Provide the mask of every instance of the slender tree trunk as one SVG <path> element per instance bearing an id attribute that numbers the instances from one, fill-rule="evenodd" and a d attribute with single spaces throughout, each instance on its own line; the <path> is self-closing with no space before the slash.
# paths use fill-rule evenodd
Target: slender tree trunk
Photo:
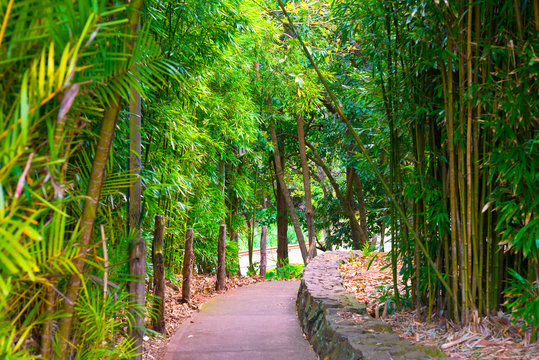
<path id="1" fill-rule="evenodd" d="M 260 247 L 260 275 L 264 278 L 266 277 L 267 257 L 266 249 L 267 241 L 266 243 L 267 237 L 267 226 L 263 226 L 261 230 Z"/>
<path id="2" fill-rule="evenodd" d="M 456 216 L 457 218 L 457 204 L 456 173 L 456 168 L 454 132 L 453 89 L 453 72 L 452 57 L 449 55 L 447 69 L 447 106 L 448 110 L 447 121 L 447 129 L 449 160 L 449 179 L 450 195 L 449 193 L 450 203 L 451 231 L 451 250 L 452 272 L 453 309 L 453 315 L 458 320 L 458 301 L 457 297 L 458 291 L 458 259 L 457 236 L 458 234 Z M 453 51 L 452 41 L 450 39 L 449 44 L 449 51 Z"/>
<path id="3" fill-rule="evenodd" d="M 235 257 L 237 260 L 237 276 L 242 276 L 241 271 L 240 261 L 239 256 L 239 234 L 236 232 L 235 231 L 233 238 L 233 240 L 236 245 L 236 249 Z"/>
<path id="4" fill-rule="evenodd" d="M 284 191 L 278 181 L 276 181 L 275 193 L 277 213 L 277 267 L 280 267 L 289 264 L 288 253 L 288 212 L 286 208 L 286 203 L 284 197 Z"/>
<path id="5" fill-rule="evenodd" d="M 309 245 L 309 259 L 310 259 L 316 256 L 316 235 L 314 221 L 314 214 L 312 204 L 312 200 L 309 170 L 307 160 L 305 148 L 305 138 L 303 126 L 303 118 L 299 113 L 296 118 L 297 123 L 299 150 L 302 165 L 302 169 L 306 209 L 305 214 L 308 231 Z"/>
<path id="6" fill-rule="evenodd" d="M 363 236 L 360 225 L 356 217 L 354 209 L 351 207 L 349 199 L 346 199 L 346 196 L 341 193 L 339 186 L 335 179 L 331 173 L 330 169 L 326 166 L 321 158 L 312 145 L 308 143 L 306 144 L 310 149 L 314 157 L 313 161 L 323 170 L 331 184 L 335 193 L 341 204 L 343 209 L 349 220 L 351 230 L 351 234 L 353 243 L 353 249 L 358 250 L 361 248 Z"/>
<path id="7" fill-rule="evenodd" d="M 256 208 L 257 207 L 253 206 L 251 219 L 249 219 L 247 214 L 246 219 L 249 227 L 248 238 L 248 251 L 249 265 L 249 269 L 253 270 L 253 258 L 254 238 L 256 222 Z M 255 176 L 254 193 L 257 194 L 258 176 L 258 171 L 257 169 Z"/>
<path id="8" fill-rule="evenodd" d="M 47 321 L 44 325 L 42 330 L 41 337 L 41 348 L 40 350 L 42 359 L 50 359 L 51 355 L 53 335 L 53 325 L 52 321 Z M 45 296 L 46 300 L 45 305 L 45 313 L 50 315 L 54 312 L 55 298 L 55 293 L 52 285 L 45 285 Z"/>
<path id="9" fill-rule="evenodd" d="M 226 231 L 226 226 L 224 224 L 220 226 L 218 242 L 218 263 L 217 270 L 216 291 L 220 291 L 225 289 L 225 253 Z"/>
<path id="10" fill-rule="evenodd" d="M 146 244 L 144 239 L 141 235 L 140 223 L 141 207 L 141 183 L 140 179 L 141 161 L 141 99 L 140 95 L 136 93 L 135 89 L 131 87 L 132 98 L 129 105 L 130 113 L 129 127 L 130 131 L 130 136 L 129 169 L 137 178 L 132 184 L 129 189 L 129 226 L 130 236 L 133 236 L 131 243 L 129 270 L 132 277 L 137 279 L 129 282 L 129 289 L 132 304 L 136 304 L 139 308 L 130 307 L 130 311 L 134 321 L 134 327 L 130 329 L 130 336 L 135 340 L 133 344 L 134 348 L 142 349 L 144 330 L 144 313 L 142 310 L 145 304 L 145 272 Z M 132 358 L 135 359 L 142 359 L 142 354 Z"/>
<path id="11" fill-rule="evenodd" d="M 285 199 L 293 224 L 296 235 L 303 260 L 304 264 L 307 264 L 309 259 L 307 250 L 306 246 L 298 219 L 295 210 L 294 206 L 284 179 L 284 174 L 283 170 L 281 166 L 281 160 L 277 141 L 277 137 L 274 124 L 270 122 L 269 128 L 274 149 L 274 155 L 276 170 L 276 175 L 277 179 L 280 184 L 284 194 Z"/>
<path id="12" fill-rule="evenodd" d="M 368 241 L 367 218 L 366 208 L 364 196 L 362 188 L 362 184 L 360 180 L 359 176 L 355 170 L 354 170 L 352 175 L 358 203 L 359 217 L 361 230 L 363 234 L 363 238 Z M 377 244 L 371 244 L 374 246 Z"/>
<path id="13" fill-rule="evenodd" d="M 85 265 L 84 259 L 86 256 L 93 232 L 101 190 L 105 175 L 105 171 L 119 111 L 120 95 L 116 95 L 111 104 L 105 110 L 103 118 L 99 137 L 90 174 L 86 197 L 81 217 L 81 233 L 79 242 L 80 250 L 80 256 L 73 261 L 74 268 L 77 269 L 77 274 L 71 275 L 67 287 L 64 300 L 64 307 L 63 312 L 69 316 L 63 317 L 59 322 L 58 334 L 61 340 L 60 349 L 58 359 L 66 359 L 71 336 L 72 320 L 74 313 L 74 305 L 78 298 L 82 282 L 81 276 L 79 274 L 83 272 Z"/>
<path id="14" fill-rule="evenodd" d="M 194 229 L 190 227 L 187 231 L 185 243 L 184 248 L 184 254 L 182 274 L 183 275 L 182 288 L 182 303 L 190 303 L 190 286 L 192 275 L 192 271 L 194 255 L 193 251 Z"/>
<path id="15" fill-rule="evenodd" d="M 153 329 L 161 334 L 165 334 L 165 270 L 164 263 L 163 248 L 165 229 L 165 216 L 161 215 L 155 215 L 155 226 L 152 247 L 152 260 L 154 272 L 153 289 L 154 294 L 157 298 L 154 303 L 154 312 L 158 315 L 153 321 Z"/>
<path id="16" fill-rule="evenodd" d="M 254 238 L 254 219 L 247 219 L 248 229 L 248 240 L 247 238 L 248 246 L 248 251 L 249 269 L 253 269 L 253 258 Z"/>

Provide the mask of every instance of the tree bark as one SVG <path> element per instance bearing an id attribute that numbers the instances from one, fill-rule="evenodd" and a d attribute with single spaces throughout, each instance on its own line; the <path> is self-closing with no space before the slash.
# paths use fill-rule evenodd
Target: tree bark
<path id="1" fill-rule="evenodd" d="M 217 269 L 216 290 L 219 291 L 225 289 L 225 253 L 226 231 L 226 225 L 224 224 L 220 226 L 218 242 L 218 264 Z"/>
<path id="2" fill-rule="evenodd" d="M 353 170 L 352 177 L 354 182 L 354 186 L 356 191 L 356 195 L 358 203 L 360 226 L 362 232 L 365 240 L 368 241 L 367 218 L 365 200 L 362 188 L 362 184 L 360 180 L 359 176 L 355 170 Z M 377 244 L 371 244 L 374 246 Z"/>
<path id="3" fill-rule="evenodd" d="M 241 271 L 240 261 L 239 256 L 239 235 L 236 231 L 233 236 L 233 241 L 235 242 L 237 251 L 236 249 L 235 257 L 237 261 L 237 276 L 242 276 Z"/>
<path id="4" fill-rule="evenodd" d="M 194 230 L 193 228 L 189 228 L 187 231 L 185 243 L 184 248 L 184 255 L 182 273 L 183 277 L 182 286 L 182 303 L 190 303 L 190 284 L 192 276 L 192 268 L 194 256 L 193 250 Z"/>
<path id="5" fill-rule="evenodd" d="M 80 249 L 80 256 L 73 261 L 74 268 L 77 269 L 77 273 L 70 276 L 65 295 L 63 311 L 67 316 L 60 319 L 59 324 L 58 335 L 61 340 L 58 359 L 68 359 L 67 350 L 71 343 L 70 339 L 71 335 L 72 321 L 74 313 L 74 307 L 79 295 L 82 281 L 80 274 L 84 271 L 85 264 L 84 260 L 91 240 L 98 207 L 101 190 L 105 175 L 106 166 L 113 138 L 119 111 L 120 95 L 116 95 L 109 106 L 105 109 L 91 171 L 83 209 L 80 222 L 81 232 L 79 243 Z"/>
<path id="6" fill-rule="evenodd" d="M 47 321 L 43 326 L 41 336 L 41 348 L 40 350 L 42 359 L 50 359 L 51 355 L 53 335 L 53 325 L 52 321 Z M 45 304 L 45 314 L 50 315 L 54 312 L 55 298 L 55 294 L 52 283 L 51 285 L 45 285 L 45 295 L 46 299 Z"/>
<path id="7" fill-rule="evenodd" d="M 135 280 L 129 282 L 129 291 L 132 304 L 136 304 L 139 307 L 130 307 L 130 311 L 134 321 L 134 326 L 129 330 L 131 338 L 135 340 L 132 347 L 142 349 L 144 332 L 144 316 L 142 310 L 145 304 L 145 274 L 146 244 L 144 239 L 141 235 L 140 223 L 141 207 L 141 183 L 140 179 L 141 161 L 141 96 L 131 87 L 131 97 L 129 106 L 130 112 L 129 126 L 130 136 L 129 169 L 137 178 L 129 188 L 129 232 L 133 237 L 131 243 L 129 270 L 131 275 Z M 132 358 L 133 359 L 142 359 L 142 354 Z"/>
<path id="8" fill-rule="evenodd" d="M 267 226 L 263 226 L 261 231 L 260 246 L 260 275 L 265 278 L 266 277 L 267 257 L 266 251 L 267 239 Z"/>
<path id="9" fill-rule="evenodd" d="M 310 176 L 305 149 L 305 137 L 303 125 L 303 118 L 299 113 L 296 118 L 297 123 L 299 150 L 302 166 L 302 171 L 304 187 L 304 196 L 306 207 L 305 216 L 308 230 L 309 246 L 309 260 L 316 256 L 316 235 L 314 223 L 314 215 L 312 205 L 312 200 L 310 180 Z"/>
<path id="10" fill-rule="evenodd" d="M 381 227 L 380 234 L 380 243 L 381 251 L 384 252 L 385 250 L 385 230 L 386 232 L 385 225 L 385 221 L 382 220 L 380 224 L 380 229 Z"/>
<path id="11" fill-rule="evenodd" d="M 289 264 L 288 253 L 288 239 L 287 235 L 288 231 L 288 212 L 286 208 L 286 203 L 284 197 L 284 193 L 279 182 L 276 180 L 276 185 L 274 193 L 276 201 L 277 215 L 277 220 L 276 218 L 277 226 L 277 268 Z M 275 165 L 275 161 L 273 161 L 275 173 L 275 175 L 277 171 Z"/>
<path id="12" fill-rule="evenodd" d="M 249 268 L 252 272 L 253 266 L 253 258 L 254 236 L 254 219 L 249 219 L 247 215 L 246 216 L 247 227 L 248 232 L 247 236 L 248 254 Z"/>
<path id="13" fill-rule="evenodd" d="M 153 286 L 153 291 L 155 296 L 159 298 L 154 303 L 154 309 L 157 317 L 153 321 L 153 329 L 161 334 L 165 334 L 165 318 L 164 314 L 165 306 L 165 273 L 163 252 L 163 248 L 165 229 L 165 216 L 161 215 L 155 215 L 155 226 L 152 247 L 152 260 L 154 273 Z"/>
<path id="14" fill-rule="evenodd" d="M 290 194 L 288 192 L 286 184 L 284 178 L 284 174 L 283 169 L 281 166 L 281 160 L 278 146 L 276 133 L 274 124 L 270 123 L 269 128 L 271 136 L 272 143 L 274 148 L 274 155 L 276 171 L 276 175 L 277 179 L 281 186 L 285 199 L 286 204 L 290 213 L 296 235 L 303 260 L 304 264 L 308 264 L 308 254 L 307 250 L 301 229 Z"/>

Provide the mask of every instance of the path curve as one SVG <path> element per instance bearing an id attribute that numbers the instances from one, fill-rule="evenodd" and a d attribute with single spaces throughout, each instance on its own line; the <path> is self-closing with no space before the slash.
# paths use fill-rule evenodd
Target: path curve
<path id="1" fill-rule="evenodd" d="M 296 314 L 295 303 L 299 286 L 299 281 L 273 281 L 259 283 L 231 290 L 205 303 L 200 312 L 183 323 L 169 344 L 165 360 L 311 360 L 318 359 L 303 335 Z"/>

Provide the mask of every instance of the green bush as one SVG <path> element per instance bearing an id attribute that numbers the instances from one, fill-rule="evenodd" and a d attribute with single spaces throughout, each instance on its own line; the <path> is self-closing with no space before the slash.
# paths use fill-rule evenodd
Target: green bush
<path id="1" fill-rule="evenodd" d="M 266 278 L 269 279 L 281 280 L 284 279 L 294 279 L 301 278 L 303 269 L 304 269 L 304 264 L 288 264 L 281 267 L 268 270 L 266 274 Z"/>

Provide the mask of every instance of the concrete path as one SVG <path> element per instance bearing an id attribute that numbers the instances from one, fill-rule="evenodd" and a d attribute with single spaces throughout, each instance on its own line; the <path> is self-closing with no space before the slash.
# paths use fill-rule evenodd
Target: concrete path
<path id="1" fill-rule="evenodd" d="M 295 310 L 295 304 L 299 281 L 272 281 L 231 290 L 211 300 L 202 306 L 202 310 L 192 318 L 183 323 L 169 344 L 165 360 L 314 360 L 318 359 L 301 332 Z"/>

